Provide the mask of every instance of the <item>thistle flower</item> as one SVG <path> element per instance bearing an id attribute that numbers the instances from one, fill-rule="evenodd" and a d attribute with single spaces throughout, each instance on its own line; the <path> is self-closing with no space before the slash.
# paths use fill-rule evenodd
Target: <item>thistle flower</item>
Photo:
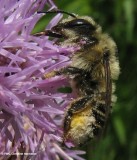
<path id="1" fill-rule="evenodd" d="M 60 145 L 62 133 L 61 124 L 65 109 L 70 100 L 73 98 L 73 94 L 69 93 L 69 94 L 59 92 L 58 89 L 69 84 L 64 76 L 58 76 L 48 79 L 42 79 L 43 75 L 55 69 L 57 69 L 67 65 L 70 63 L 69 55 L 75 52 L 75 48 L 61 48 L 60 46 L 54 45 L 54 40 L 50 40 L 45 36 L 37 37 L 31 34 L 34 27 L 42 15 L 36 12 L 42 10 L 45 5 L 49 6 L 49 10 L 56 8 L 55 4 L 50 0 L 29 0 L 5 0 L 7 1 L 0 0 L 0 73 L 0 156 L 6 157 L 8 153 L 11 154 L 15 153 L 16 157 L 20 153 L 24 153 L 27 157 L 34 156 L 34 159 L 57 160 L 61 157 L 66 160 L 76 159 L 80 160 L 84 159 L 78 155 L 84 154 L 84 151 L 77 151 L 66 148 L 62 149 Z M 57 14 L 51 21 L 47 27 L 49 28 L 56 25 L 63 15 Z"/>

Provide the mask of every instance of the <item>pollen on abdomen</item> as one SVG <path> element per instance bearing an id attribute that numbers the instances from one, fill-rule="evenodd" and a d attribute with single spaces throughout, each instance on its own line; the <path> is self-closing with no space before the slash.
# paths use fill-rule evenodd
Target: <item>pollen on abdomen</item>
<path id="1" fill-rule="evenodd" d="M 74 144 L 79 145 L 81 143 L 83 143 L 87 141 L 87 139 L 92 138 L 94 137 L 93 132 L 92 124 L 96 123 L 95 122 L 95 118 L 92 115 L 92 111 L 91 107 L 92 106 L 88 107 L 84 110 L 80 112 L 73 115 L 71 120 L 70 129 L 68 135 L 74 143 Z"/>

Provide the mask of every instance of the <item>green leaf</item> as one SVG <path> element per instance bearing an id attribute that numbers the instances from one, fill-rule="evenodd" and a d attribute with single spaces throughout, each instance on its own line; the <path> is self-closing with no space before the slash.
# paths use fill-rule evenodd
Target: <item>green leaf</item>
<path id="1" fill-rule="evenodd" d="M 122 145 L 125 145 L 126 143 L 126 136 L 125 125 L 122 120 L 121 117 L 117 116 L 115 116 L 113 121 L 115 130 L 117 135 L 118 139 Z"/>
<path id="2" fill-rule="evenodd" d="M 132 40 L 133 35 L 134 21 L 134 11 L 133 13 L 134 7 L 133 0 L 125 0 L 124 3 L 124 7 L 126 22 L 127 36 L 127 40 L 130 41 Z"/>

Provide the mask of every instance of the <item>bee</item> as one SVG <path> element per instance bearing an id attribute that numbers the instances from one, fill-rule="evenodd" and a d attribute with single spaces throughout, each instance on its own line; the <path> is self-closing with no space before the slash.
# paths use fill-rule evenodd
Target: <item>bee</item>
<path id="1" fill-rule="evenodd" d="M 72 88 L 77 92 L 77 98 L 72 101 L 67 108 L 65 114 L 63 124 L 63 141 L 65 142 L 69 140 L 73 142 L 77 146 L 84 144 L 91 139 L 98 137 L 102 134 L 111 111 L 111 107 L 116 99 L 114 95 L 115 88 L 114 81 L 118 79 L 120 71 L 119 63 L 117 55 L 117 47 L 113 39 L 107 34 L 103 32 L 101 26 L 94 21 L 92 17 L 86 16 L 80 16 L 70 13 L 63 11 L 59 11 L 39 12 L 40 13 L 65 13 L 69 15 L 69 17 L 64 19 L 51 29 L 42 33 L 49 36 L 59 38 L 58 44 L 61 46 L 80 46 L 80 49 L 76 53 L 71 56 L 72 63 L 68 66 L 61 69 L 45 75 L 46 79 L 58 75 L 63 75 L 70 78 Z M 40 36 L 40 33 L 36 34 Z M 60 41 L 61 38 L 64 41 Z"/>

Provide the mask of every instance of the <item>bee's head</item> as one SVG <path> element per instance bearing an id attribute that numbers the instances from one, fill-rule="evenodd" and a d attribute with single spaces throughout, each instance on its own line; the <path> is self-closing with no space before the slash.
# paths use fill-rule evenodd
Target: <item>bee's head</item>
<path id="1" fill-rule="evenodd" d="M 86 36 L 86 37 L 94 35 L 97 32 L 101 32 L 101 29 L 99 25 L 97 25 L 93 19 L 87 16 L 81 16 L 83 17 L 76 16 L 78 17 L 70 17 L 61 21 L 60 23 L 52 28 L 52 32 L 53 31 L 60 34 L 61 35 L 63 36 L 61 37 L 67 38 L 71 38 L 75 36 L 79 36 L 78 37 L 82 36 Z"/>
<path id="2" fill-rule="evenodd" d="M 64 13 L 69 15 L 69 17 L 65 19 L 64 19 L 50 30 L 47 35 L 52 36 L 50 37 L 65 38 L 72 38 L 77 36 L 78 37 L 85 36 L 83 37 L 88 37 L 94 35 L 96 33 L 100 33 L 101 31 L 101 27 L 95 23 L 95 21 L 91 18 L 87 16 L 78 16 L 74 14 L 63 11 L 57 10 L 58 11 L 54 11 L 40 12 L 38 13 Z"/>

